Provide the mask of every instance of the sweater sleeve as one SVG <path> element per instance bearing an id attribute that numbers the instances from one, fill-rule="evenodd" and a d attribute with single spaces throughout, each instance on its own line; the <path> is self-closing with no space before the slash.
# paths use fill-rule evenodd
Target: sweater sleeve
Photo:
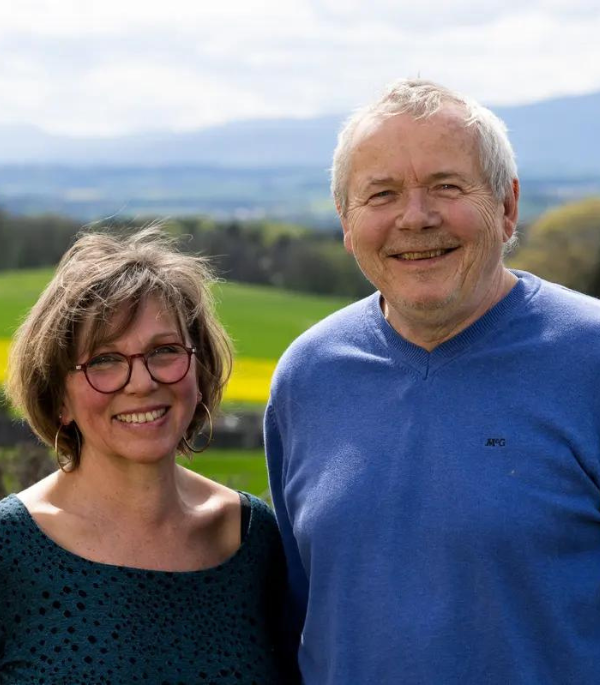
<path id="1" fill-rule="evenodd" d="M 284 481 L 285 477 L 284 460 L 284 444 L 272 401 L 269 401 L 265 416 L 265 445 L 271 494 L 277 520 L 282 537 L 286 560 L 289 591 L 288 612 L 289 627 L 293 640 L 299 643 L 306 612 L 308 589 L 308 581 L 294 536 L 290 513 L 287 508 L 284 497 Z"/>

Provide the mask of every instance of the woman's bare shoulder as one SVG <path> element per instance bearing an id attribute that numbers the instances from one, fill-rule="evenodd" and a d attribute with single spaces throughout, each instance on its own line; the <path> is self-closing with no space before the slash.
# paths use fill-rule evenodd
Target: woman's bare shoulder
<path id="1" fill-rule="evenodd" d="M 221 511 L 227 513 L 232 511 L 238 511 L 240 506 L 240 498 L 238 492 L 226 486 L 190 470 L 184 467 L 179 467 L 180 482 L 183 484 L 185 496 L 189 504 L 199 511 L 203 510 L 217 512 Z"/>
<path id="2" fill-rule="evenodd" d="M 60 475 L 59 471 L 53 473 L 18 493 L 17 496 L 32 515 L 55 515 L 61 509 L 54 503 Z"/>

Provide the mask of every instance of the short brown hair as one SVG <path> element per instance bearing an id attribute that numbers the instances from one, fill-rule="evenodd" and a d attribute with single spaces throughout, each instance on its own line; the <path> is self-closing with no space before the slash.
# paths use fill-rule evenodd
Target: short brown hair
<path id="1" fill-rule="evenodd" d="M 14 336 L 9 358 L 9 372 L 6 390 L 8 398 L 43 442 L 53 447 L 59 425 L 59 414 L 63 403 L 66 377 L 76 362 L 77 335 L 83 322 L 89 322 L 89 337 L 85 347 L 91 352 L 100 342 L 107 342 L 107 324 L 118 307 L 125 305 L 130 315 L 117 332 L 111 326 L 112 338 L 118 337 L 133 319 L 141 304 L 150 296 L 158 296 L 177 317 L 197 351 L 198 384 L 205 405 L 211 412 L 218 407 L 231 370 L 231 346 L 228 336 L 216 318 L 210 286 L 215 280 L 205 258 L 183 253 L 177 249 L 176 240 L 166 234 L 157 223 L 136 232 L 121 233 L 105 230 L 82 233 L 60 261 L 54 276 Z M 76 426 L 71 425 L 60 431 L 58 445 L 63 465 L 72 470 L 80 464 L 79 444 L 80 435 Z M 204 408 L 200 404 L 184 437 L 190 441 L 208 420 Z M 190 453 L 182 437 L 179 448 L 182 453 Z"/>

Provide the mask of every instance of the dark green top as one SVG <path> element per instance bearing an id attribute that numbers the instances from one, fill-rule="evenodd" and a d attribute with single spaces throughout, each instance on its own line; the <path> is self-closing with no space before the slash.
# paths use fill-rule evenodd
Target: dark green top
<path id="1" fill-rule="evenodd" d="M 21 501 L 13 494 L 0 502 L 0 684 L 5 685 L 131 685 L 137 683 L 160 685 L 245 685 L 277 685 L 295 680 L 282 670 L 278 639 L 281 633 L 277 624 L 285 573 L 279 535 L 272 511 L 262 501 L 252 496 L 249 530 L 239 550 L 218 567 L 194 572 L 160 572 L 91 562 L 63 549 L 41 531 Z"/>

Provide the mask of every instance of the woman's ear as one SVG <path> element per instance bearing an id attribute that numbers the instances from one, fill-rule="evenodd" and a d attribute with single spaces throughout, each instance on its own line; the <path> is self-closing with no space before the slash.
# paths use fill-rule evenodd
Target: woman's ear
<path id="1" fill-rule="evenodd" d="M 61 425 L 66 426 L 73 422 L 74 418 L 68 399 L 65 399 L 61 407 L 60 412 L 58 417 Z"/>

